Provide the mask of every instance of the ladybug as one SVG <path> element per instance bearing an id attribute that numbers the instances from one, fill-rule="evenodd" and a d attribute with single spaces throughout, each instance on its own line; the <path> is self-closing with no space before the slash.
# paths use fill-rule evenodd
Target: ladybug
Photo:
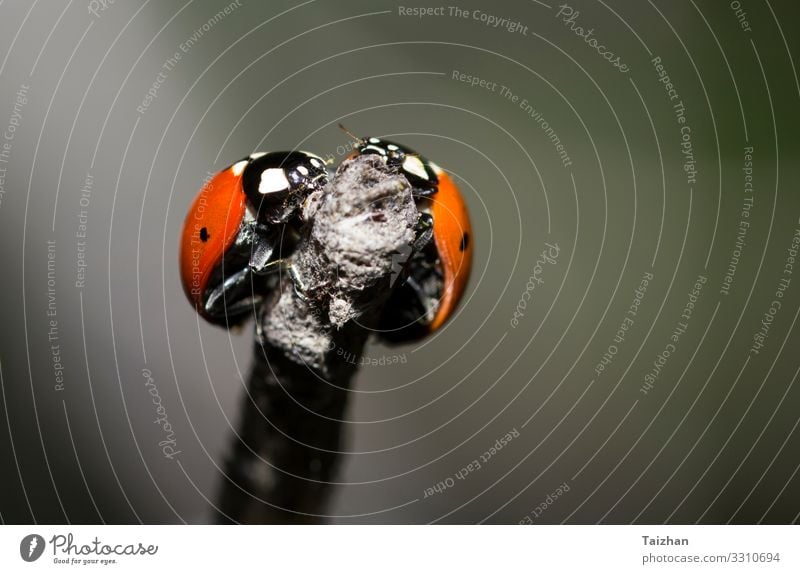
<path id="1" fill-rule="evenodd" d="M 470 273 L 473 253 L 472 230 L 466 203 L 452 178 L 437 165 L 411 149 L 402 145 L 374 137 L 357 138 L 339 126 L 356 140 L 353 157 L 366 154 L 377 154 L 406 178 L 411 186 L 414 198 L 421 215 L 418 225 L 418 238 L 404 267 L 403 273 L 385 309 L 379 325 L 381 337 L 390 342 L 402 342 L 421 338 L 439 329 L 454 312 L 464 292 Z"/>
<path id="2" fill-rule="evenodd" d="M 180 249 L 180 268 L 182 285 L 186 295 L 199 313 L 210 322 L 221 325 L 232 326 L 242 322 L 274 279 L 268 275 L 271 265 L 281 260 L 281 253 L 292 248 L 297 239 L 300 226 L 299 208 L 308 195 L 327 185 L 328 175 L 325 160 L 305 151 L 254 153 L 220 171 L 205 183 L 192 204 L 184 221 Z"/>

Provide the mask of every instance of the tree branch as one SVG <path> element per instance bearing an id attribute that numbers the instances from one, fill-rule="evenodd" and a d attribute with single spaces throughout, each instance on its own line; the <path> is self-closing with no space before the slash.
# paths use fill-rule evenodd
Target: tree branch
<path id="1" fill-rule="evenodd" d="M 245 399 L 239 437 L 235 438 L 220 496 L 220 520 L 253 523 L 319 522 L 324 514 L 324 507 L 337 467 L 343 416 L 349 387 L 371 327 L 376 323 L 391 289 L 393 261 L 401 253 L 407 253 L 415 238 L 415 226 L 419 217 L 407 179 L 390 171 L 378 156 L 366 155 L 343 162 L 328 187 L 310 196 L 303 207 L 304 233 L 277 288 L 259 310 L 254 363 L 250 374 L 249 394 Z"/>

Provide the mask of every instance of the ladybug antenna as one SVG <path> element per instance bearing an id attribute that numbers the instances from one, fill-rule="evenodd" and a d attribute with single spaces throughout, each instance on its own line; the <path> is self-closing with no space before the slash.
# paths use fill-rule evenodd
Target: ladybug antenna
<path id="1" fill-rule="evenodd" d="M 341 130 L 352 138 L 356 140 L 360 141 L 363 139 L 355 135 L 346 128 L 342 123 L 338 123 L 338 126 Z"/>

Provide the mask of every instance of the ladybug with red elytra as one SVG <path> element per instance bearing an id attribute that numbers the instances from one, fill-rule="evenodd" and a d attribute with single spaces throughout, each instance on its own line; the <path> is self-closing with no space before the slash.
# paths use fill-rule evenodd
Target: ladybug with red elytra
<path id="1" fill-rule="evenodd" d="M 180 253 L 181 280 L 187 297 L 201 316 L 212 323 L 229 327 L 242 323 L 276 284 L 275 270 L 288 261 L 303 229 L 302 206 L 309 195 L 324 188 L 329 180 L 325 160 L 308 152 L 292 151 L 253 154 L 220 171 L 204 185 L 192 204 L 184 222 Z M 451 317 L 463 295 L 470 274 L 473 252 L 472 231 L 467 207 L 453 179 L 437 165 L 408 147 L 375 137 L 354 137 L 354 152 L 346 159 L 374 153 L 408 180 L 420 216 L 417 226 L 417 236 L 378 323 L 378 334 L 389 343 L 418 340 L 437 330 Z"/>

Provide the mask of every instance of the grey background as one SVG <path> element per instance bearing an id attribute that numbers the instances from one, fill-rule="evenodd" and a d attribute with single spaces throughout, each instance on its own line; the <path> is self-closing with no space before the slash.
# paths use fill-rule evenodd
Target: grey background
<path id="1" fill-rule="evenodd" d="M 146 113 L 136 112 L 166 60 L 226 4 L 218 1 L 117 2 L 92 15 L 86 2 L 8 2 L 0 5 L 0 129 L 7 129 L 20 85 L 29 85 L 12 144 L 0 207 L 2 290 L 0 518 L 5 522 L 207 522 L 251 358 L 251 326 L 232 334 L 199 322 L 179 287 L 177 242 L 186 210 L 206 175 L 255 150 L 306 149 L 341 160 L 347 138 L 335 125 L 342 120 L 355 133 L 390 137 L 421 151 L 455 175 L 471 211 L 476 249 L 473 276 L 457 316 L 438 335 L 414 347 L 368 347 L 368 357 L 404 356 L 404 364 L 364 367 L 357 376 L 348 413 L 340 485 L 328 510 L 330 522 L 545 522 L 797 522 L 800 508 L 796 318 L 800 309 L 800 277 L 793 277 L 759 356 L 747 353 L 774 296 L 800 215 L 798 155 L 797 7 L 790 1 L 742 1 L 752 32 L 743 31 L 728 2 L 571 2 L 581 25 L 618 54 L 631 70 L 621 74 L 555 17 L 558 6 L 537 2 L 457 3 L 528 26 L 524 36 L 468 18 L 399 16 L 397 3 L 379 1 L 243 2 L 201 36 L 168 73 Z M 691 190 L 682 167 L 679 126 L 651 61 L 660 55 L 686 107 L 699 174 Z M 737 236 L 743 196 L 743 147 L 754 146 L 754 203 L 741 259 L 728 296 L 719 293 Z M 708 279 L 686 332 L 650 393 L 640 393 L 644 377 L 669 340 L 697 275 Z M 451 79 L 454 69 L 505 86 L 541 112 L 567 149 L 573 165 L 564 167 L 546 133 L 522 108 L 499 94 Z M 47 240 L 55 241 L 55 295 L 65 390 L 56 391 L 48 329 Z M 634 324 L 607 371 L 594 375 L 646 271 L 655 274 Z M 157 444 L 164 438 L 141 374 L 150 369 L 182 453 L 169 461 Z M 509 323 L 546 241 L 561 248 L 556 265 L 547 265 L 516 329 Z M 86 173 L 94 178 L 87 214 L 86 286 L 76 289 L 78 212 Z M 462 480 L 454 476 L 514 428 L 520 435 Z M 450 478 L 454 485 L 426 498 L 425 491 Z M 570 489 L 550 504 L 547 497 L 565 482 Z"/>

